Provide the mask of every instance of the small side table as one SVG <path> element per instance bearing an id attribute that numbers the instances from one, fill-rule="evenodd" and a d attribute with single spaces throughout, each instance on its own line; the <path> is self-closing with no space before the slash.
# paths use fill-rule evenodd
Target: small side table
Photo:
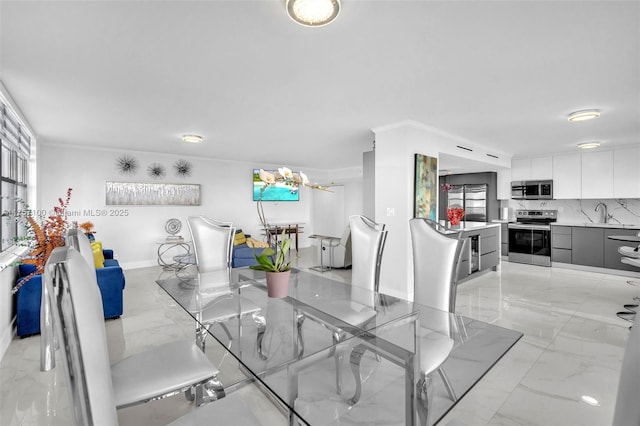
<path id="1" fill-rule="evenodd" d="M 176 259 L 178 257 L 182 258 L 190 255 L 191 253 L 190 241 L 183 241 L 167 241 L 157 242 L 158 246 L 157 253 L 158 259 L 157 257 L 158 264 L 166 270 L 178 269 L 178 268 L 182 267 L 181 262 L 177 262 Z"/>
<path id="2" fill-rule="evenodd" d="M 325 235 L 311 234 L 308 238 L 312 239 L 316 239 L 320 241 L 320 266 L 314 266 L 309 269 L 314 270 L 322 273 L 333 269 L 333 249 L 335 241 L 340 241 L 341 237 L 323 236 Z M 330 262 L 329 266 L 324 266 L 323 253 L 323 246 L 325 241 L 329 242 L 328 243 L 330 255 Z"/>

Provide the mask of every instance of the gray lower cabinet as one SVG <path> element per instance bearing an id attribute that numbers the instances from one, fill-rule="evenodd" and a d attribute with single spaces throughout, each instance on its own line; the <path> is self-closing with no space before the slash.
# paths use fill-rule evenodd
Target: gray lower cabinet
<path id="1" fill-rule="evenodd" d="M 554 226 L 551 227 L 552 232 L 551 239 L 552 246 L 551 257 L 552 262 L 572 263 L 572 227 L 568 226 Z"/>
<path id="2" fill-rule="evenodd" d="M 502 225 L 501 223 L 501 256 L 506 257 L 508 256 L 509 234 L 508 236 L 508 225 L 507 223 L 503 223 Z"/>
<path id="3" fill-rule="evenodd" d="M 501 227 L 496 226 L 488 228 L 470 231 L 464 231 L 463 235 L 467 240 L 464 244 L 457 275 L 457 281 L 469 278 L 474 273 L 496 268 L 500 261 L 500 257 L 498 248 L 499 234 L 501 231 Z M 477 241 L 477 246 L 471 243 L 472 238 Z"/>
<path id="4" fill-rule="evenodd" d="M 620 246 L 635 246 L 635 243 L 614 240 L 610 240 L 607 236 L 614 235 L 620 235 L 635 236 L 638 234 L 638 230 L 623 229 L 604 229 L 604 267 L 607 268 L 640 272 L 640 268 L 635 267 L 621 262 L 622 255 L 617 251 Z"/>
<path id="5" fill-rule="evenodd" d="M 580 227 L 573 227 L 571 239 L 572 243 L 572 253 L 571 255 L 573 264 L 597 267 L 604 267 L 604 246 L 603 242 L 604 236 L 604 229 L 600 228 Z"/>

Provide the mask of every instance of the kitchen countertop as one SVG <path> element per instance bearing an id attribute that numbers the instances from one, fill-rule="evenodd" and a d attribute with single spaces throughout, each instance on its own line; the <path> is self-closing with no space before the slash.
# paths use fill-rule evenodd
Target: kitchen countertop
<path id="1" fill-rule="evenodd" d="M 459 226 L 451 228 L 448 222 L 444 221 L 440 221 L 441 225 L 445 226 L 453 231 L 470 231 L 489 228 L 494 227 L 499 227 L 501 223 L 485 222 L 479 222 L 461 221 Z"/>
<path id="2" fill-rule="evenodd" d="M 608 223 L 603 223 L 581 222 L 563 222 L 559 221 L 551 224 L 553 226 L 562 226 L 585 227 L 605 228 L 622 229 L 635 229 L 640 230 L 640 224 L 630 224 Z"/>

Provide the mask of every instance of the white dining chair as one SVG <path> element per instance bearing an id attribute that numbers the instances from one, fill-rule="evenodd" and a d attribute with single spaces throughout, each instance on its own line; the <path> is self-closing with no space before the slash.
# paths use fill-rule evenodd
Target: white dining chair
<path id="1" fill-rule="evenodd" d="M 51 298 L 56 335 L 61 345 L 61 356 L 64 365 L 70 393 L 74 419 L 77 425 L 96 424 L 117 424 L 116 409 L 138 404 L 184 392 L 187 399 L 195 401 L 197 405 L 223 397 L 226 393 L 217 378 L 218 369 L 192 341 L 171 342 L 121 360 L 110 367 L 100 292 L 97 285 L 95 273 L 75 248 L 66 246 L 55 249 L 45 267 L 44 283 Z"/>
<path id="2" fill-rule="evenodd" d="M 198 277 L 199 294 L 202 298 L 195 312 L 197 318 L 196 323 L 196 342 L 204 352 L 206 339 L 212 325 L 218 324 L 226 334 L 229 346 L 233 342 L 232 334 L 225 323 L 231 319 L 252 316 L 257 328 L 257 346 L 259 357 L 266 360 L 266 355 L 263 350 L 262 343 L 266 329 L 266 321 L 258 305 L 246 297 L 238 298 L 230 287 L 230 274 L 233 240 L 235 229 L 231 222 L 220 221 L 202 216 L 192 216 L 187 218 L 187 222 L 194 248 Z"/>
<path id="3" fill-rule="evenodd" d="M 438 309 L 431 316 L 429 312 L 423 312 L 420 318 L 419 358 L 420 374 L 415 386 L 420 403 L 417 408 L 421 424 L 427 424 L 431 410 L 431 377 L 433 372 L 438 372 L 452 401 L 458 400 L 455 392 L 442 366 L 454 347 L 454 337 L 460 333 L 457 322 L 452 314 L 455 310 L 456 278 L 460 255 L 465 243 L 460 232 L 445 234 L 438 231 L 438 224 L 427 219 L 415 218 L 409 221 L 412 244 L 414 272 L 414 301 L 419 305 Z M 354 396 L 350 400 L 350 404 L 356 404 L 361 397 L 362 383 L 360 372 L 360 362 L 367 347 L 360 345 L 352 350 L 350 362 L 356 384 Z M 378 334 L 393 333 L 393 327 L 381 327 Z"/>
<path id="4" fill-rule="evenodd" d="M 459 232 L 448 234 L 440 231 L 445 231 L 438 223 L 424 218 L 413 218 L 409 222 L 412 245 L 414 274 L 414 301 L 421 305 L 430 307 L 451 313 L 455 313 L 457 286 L 456 280 L 460 257 L 466 240 L 462 239 L 463 233 Z M 453 346 L 453 339 L 450 348 L 446 351 L 443 345 L 443 351 L 424 351 L 433 359 L 421 360 L 423 378 L 422 382 L 425 387 L 428 383 L 427 377 L 430 373 L 437 369 L 452 400 L 458 399 L 444 371 L 438 364 L 445 361 Z M 455 329 L 454 324 L 443 324 L 443 333 L 451 335 Z M 427 366 L 436 368 L 426 368 Z"/>
<path id="5" fill-rule="evenodd" d="M 381 262 L 387 235 L 384 224 L 377 223 L 368 218 L 358 215 L 350 216 L 350 228 L 352 255 L 352 267 L 351 294 L 349 300 L 337 300 L 318 302 L 317 307 L 329 315 L 355 327 L 365 327 L 367 323 L 373 320 L 377 316 L 375 295 L 378 291 Z M 304 314 L 298 322 L 298 328 L 302 327 L 304 318 L 308 317 L 331 331 L 334 346 L 347 338 L 347 333 L 340 328 L 328 325 L 323 321 L 308 313 Z M 342 394 L 341 375 L 341 370 L 343 355 L 342 351 L 332 350 L 330 354 L 335 359 L 336 387 L 337 394 Z M 297 334 L 302 335 L 300 329 Z"/>

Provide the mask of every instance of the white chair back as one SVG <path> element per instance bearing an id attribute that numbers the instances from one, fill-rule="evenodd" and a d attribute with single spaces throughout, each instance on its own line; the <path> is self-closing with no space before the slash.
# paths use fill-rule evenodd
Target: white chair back
<path id="1" fill-rule="evenodd" d="M 61 353 L 66 373 L 75 423 L 79 425 L 97 424 L 102 425 L 118 425 L 111 374 L 101 298 L 95 273 L 78 251 L 72 247 L 61 247 L 54 250 L 46 266 L 44 283 L 55 301 L 53 305 L 54 321 L 58 337 L 61 343 Z"/>
<path id="2" fill-rule="evenodd" d="M 640 390 L 640 327 L 636 321 L 631 330 L 623 358 L 617 395 L 613 422 L 613 426 L 640 425 L 640 406 L 639 402 Z"/>
<path id="3" fill-rule="evenodd" d="M 94 259 L 93 250 L 91 246 L 91 243 L 85 234 L 81 230 L 73 228 L 68 230 L 66 238 L 66 244 L 70 246 L 75 248 L 82 256 L 88 265 L 92 266 L 95 272 L 95 263 Z"/>
<path id="4" fill-rule="evenodd" d="M 231 260 L 233 241 L 235 230 L 231 222 L 223 222 L 201 216 L 190 216 L 187 220 L 188 227 L 190 232 L 194 248 L 196 261 L 199 272 L 208 272 L 232 267 L 231 266 Z"/>
<path id="5" fill-rule="evenodd" d="M 462 233 L 460 232 L 453 236 L 448 236 L 436 230 L 435 223 L 427 219 L 419 218 L 414 218 L 409 221 L 413 252 L 414 278 L 414 299 L 417 303 L 453 313 L 455 309 L 456 283 L 456 275 L 458 262 L 463 245 Z"/>
<path id="6" fill-rule="evenodd" d="M 363 216 L 355 215 L 350 217 L 351 244 L 352 250 L 352 278 L 351 282 L 353 286 L 358 286 L 373 291 L 378 292 L 381 261 L 387 234 L 384 224 L 378 224 Z"/>

